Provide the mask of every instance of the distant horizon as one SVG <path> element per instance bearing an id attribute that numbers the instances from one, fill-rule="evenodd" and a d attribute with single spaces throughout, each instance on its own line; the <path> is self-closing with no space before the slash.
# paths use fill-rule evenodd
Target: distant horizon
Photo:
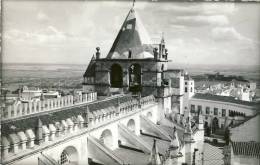
<path id="1" fill-rule="evenodd" d="M 179 67 L 180 66 L 196 66 L 207 67 L 211 66 L 215 67 L 217 66 L 234 67 L 245 67 L 256 68 L 260 69 L 260 64 L 251 65 L 243 64 L 204 64 L 188 64 L 182 63 L 168 62 L 168 67 L 171 69 L 172 66 L 175 65 Z M 88 63 L 43 63 L 27 62 L 23 63 L 25 62 L 3 62 L 2 65 L 76 65 L 81 66 L 83 65 L 87 67 L 90 61 L 86 62 Z M 216 68 L 211 68 L 214 69 Z"/>

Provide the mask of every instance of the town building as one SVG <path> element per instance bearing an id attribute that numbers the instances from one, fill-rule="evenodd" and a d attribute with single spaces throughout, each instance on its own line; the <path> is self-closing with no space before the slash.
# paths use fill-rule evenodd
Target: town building
<path id="1" fill-rule="evenodd" d="M 255 101 L 256 91 L 256 83 L 251 81 L 245 80 L 241 78 L 239 80 L 236 76 L 232 76 L 226 77 L 223 75 L 215 74 L 217 75 L 207 75 L 207 79 L 198 83 L 199 85 L 195 88 L 195 92 L 198 93 L 207 93 L 215 95 L 226 96 L 234 97 L 235 98 L 239 100 L 248 101 Z"/>
<path id="2" fill-rule="evenodd" d="M 246 101 L 238 100 L 233 97 L 225 96 L 221 96 L 209 94 L 207 94 L 196 93 L 193 97 L 189 99 L 189 105 L 190 111 L 193 116 L 197 116 L 200 112 L 204 117 L 204 123 L 205 127 L 216 127 L 216 129 L 220 128 L 224 129 L 233 124 L 236 124 L 242 122 L 248 118 L 253 116 L 259 112 L 259 108 L 260 104 L 256 102 L 250 102 Z"/>

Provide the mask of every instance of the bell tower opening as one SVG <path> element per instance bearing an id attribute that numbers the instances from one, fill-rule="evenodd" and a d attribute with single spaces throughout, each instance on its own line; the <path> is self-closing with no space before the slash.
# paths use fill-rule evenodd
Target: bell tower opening
<path id="1" fill-rule="evenodd" d="M 121 66 L 117 64 L 113 64 L 111 67 L 110 75 L 110 79 L 111 87 L 118 88 L 122 88 L 123 84 L 123 74 Z"/>
<path id="2" fill-rule="evenodd" d="M 136 92 L 140 92 L 142 91 L 141 76 L 141 66 L 138 64 L 132 64 L 129 68 L 129 91 L 136 93 Z"/>

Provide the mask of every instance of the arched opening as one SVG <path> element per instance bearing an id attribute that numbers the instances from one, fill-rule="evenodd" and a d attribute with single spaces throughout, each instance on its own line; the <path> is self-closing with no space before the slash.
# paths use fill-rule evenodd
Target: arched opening
<path id="1" fill-rule="evenodd" d="M 111 67 L 110 75 L 110 79 L 111 87 L 120 88 L 122 88 L 123 84 L 123 72 L 121 66 L 117 64 L 113 64 Z"/>
<path id="2" fill-rule="evenodd" d="M 129 91 L 134 92 L 139 92 L 142 90 L 141 86 L 142 88 L 141 83 L 141 66 L 138 64 L 132 64 L 129 68 Z"/>
<path id="3" fill-rule="evenodd" d="M 127 124 L 127 127 L 130 131 L 135 132 L 135 121 L 132 119 L 130 119 Z"/>
<path id="4" fill-rule="evenodd" d="M 146 114 L 147 118 L 151 120 L 152 118 L 152 114 L 153 113 L 149 112 Z"/>
<path id="5" fill-rule="evenodd" d="M 209 122 L 205 121 L 204 126 L 205 129 L 208 128 L 208 123 Z"/>
<path id="6" fill-rule="evenodd" d="M 66 148 L 65 148 L 61 154 L 60 157 L 60 164 L 63 165 L 78 165 L 78 153 L 75 147 L 70 146 Z"/>
<path id="7" fill-rule="evenodd" d="M 215 133 L 216 130 L 219 129 L 219 122 L 217 118 L 215 117 L 212 121 L 212 133 Z"/>
<path id="8" fill-rule="evenodd" d="M 112 132 L 109 130 L 107 129 L 103 131 L 100 138 L 101 142 L 107 146 L 107 147 L 112 148 L 113 146 L 113 139 Z"/>

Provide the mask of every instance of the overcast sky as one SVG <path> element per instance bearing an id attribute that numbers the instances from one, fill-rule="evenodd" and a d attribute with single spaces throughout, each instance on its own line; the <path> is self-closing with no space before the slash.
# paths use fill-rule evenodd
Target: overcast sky
<path id="1" fill-rule="evenodd" d="M 132 4 L 131 2 L 111 2 L 103 1 L 99 2 L 77 1 L 45 1 L 4 1 L 3 40 L 3 62 L 51 63 L 88 64 L 88 61 L 95 52 L 95 46 L 101 47 L 102 57 L 106 56 Z M 154 44 L 158 42 L 163 31 L 169 52 L 169 57 L 174 63 L 193 64 L 226 64 L 259 65 L 260 57 L 260 4 L 252 3 L 186 3 L 166 3 L 136 2 L 135 7 Z"/>

